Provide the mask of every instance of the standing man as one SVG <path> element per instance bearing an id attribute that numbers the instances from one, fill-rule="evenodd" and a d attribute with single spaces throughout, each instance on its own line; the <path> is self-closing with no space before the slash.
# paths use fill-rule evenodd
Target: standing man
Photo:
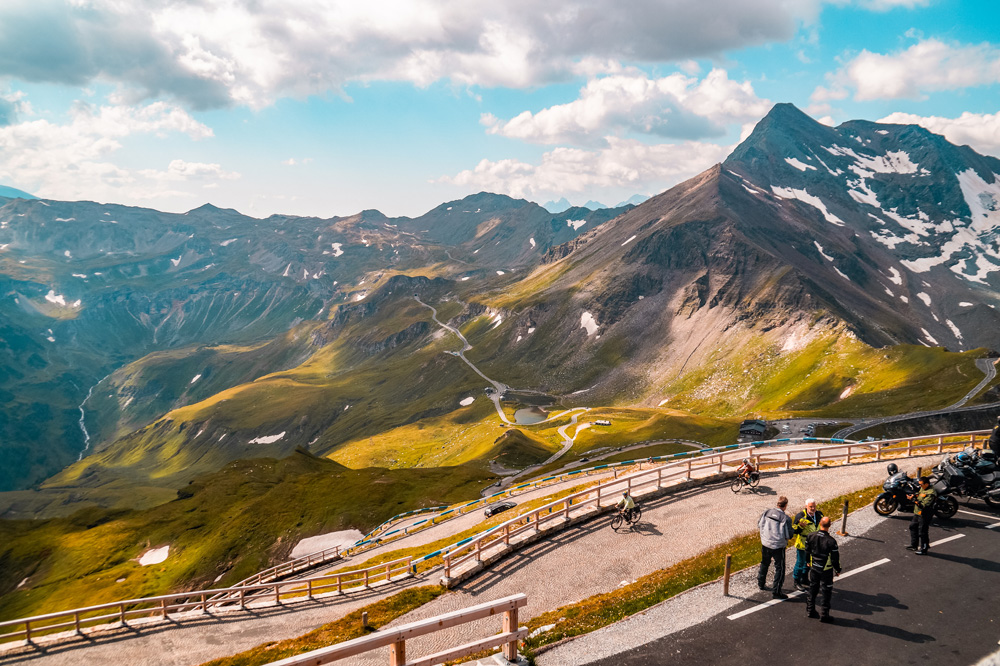
<path id="1" fill-rule="evenodd" d="M 828 623 L 833 622 L 830 613 L 830 606 L 834 576 L 840 574 L 841 568 L 837 540 L 829 534 L 830 518 L 822 517 L 818 529 L 809 535 L 806 541 L 806 550 L 809 561 L 809 590 L 806 596 L 807 614 L 809 618 L 819 618 L 821 622 Z M 820 614 L 816 612 L 815 604 L 817 593 L 821 593 Z"/>
<path id="2" fill-rule="evenodd" d="M 799 591 L 806 591 L 809 583 L 809 569 L 808 560 L 805 550 L 808 536 L 816 531 L 823 516 L 822 512 L 818 511 L 815 500 L 811 498 L 806 501 L 805 509 L 796 514 L 792 522 L 793 533 L 795 537 L 796 555 L 796 562 L 793 569 L 793 583 Z"/>
<path id="3" fill-rule="evenodd" d="M 791 521 L 784 510 L 788 501 L 786 497 L 781 496 L 777 503 L 777 508 L 770 508 L 763 513 L 758 522 L 760 533 L 762 554 L 758 577 L 758 585 L 761 590 L 768 590 L 766 583 L 767 572 L 772 559 L 774 563 L 774 572 L 773 599 L 785 599 L 789 597 L 781 591 L 785 575 L 785 552 L 788 540 L 792 537 Z"/>
<path id="4" fill-rule="evenodd" d="M 906 549 L 914 551 L 916 555 L 926 555 L 929 548 L 929 525 L 933 517 L 934 505 L 937 493 L 930 485 L 930 478 L 922 475 L 919 480 L 920 490 L 915 496 L 910 496 L 914 501 L 914 515 L 910 524 L 911 544 Z"/>

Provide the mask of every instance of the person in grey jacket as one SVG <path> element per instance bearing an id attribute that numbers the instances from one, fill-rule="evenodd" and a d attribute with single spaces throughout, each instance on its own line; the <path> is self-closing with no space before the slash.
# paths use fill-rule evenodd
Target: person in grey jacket
<path id="1" fill-rule="evenodd" d="M 777 503 L 777 507 L 766 510 L 761 516 L 758 522 L 760 532 L 762 556 L 758 576 L 758 587 L 762 590 L 771 590 L 774 598 L 783 599 L 788 598 L 782 591 L 785 574 L 785 554 L 788 540 L 792 537 L 792 531 L 791 520 L 784 510 L 788 501 L 786 497 L 781 496 Z M 774 564 L 774 583 L 773 588 L 766 587 L 766 577 L 772 560 Z"/>

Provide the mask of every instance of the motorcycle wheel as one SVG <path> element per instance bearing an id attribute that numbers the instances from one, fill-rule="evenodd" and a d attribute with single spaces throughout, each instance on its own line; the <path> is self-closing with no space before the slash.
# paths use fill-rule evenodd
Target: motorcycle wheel
<path id="1" fill-rule="evenodd" d="M 874 509 L 879 515 L 888 516 L 898 509 L 898 501 L 892 496 L 886 493 L 877 498 L 874 504 Z"/>
<path id="2" fill-rule="evenodd" d="M 935 504 L 935 513 L 939 516 L 946 519 L 952 518 L 957 512 L 959 508 L 958 502 L 954 497 L 948 496 L 946 497 L 938 498 Z"/>
<path id="3" fill-rule="evenodd" d="M 994 510 L 1000 509 L 1000 498 L 997 498 L 986 495 L 984 498 L 986 505 L 990 508 Z"/>

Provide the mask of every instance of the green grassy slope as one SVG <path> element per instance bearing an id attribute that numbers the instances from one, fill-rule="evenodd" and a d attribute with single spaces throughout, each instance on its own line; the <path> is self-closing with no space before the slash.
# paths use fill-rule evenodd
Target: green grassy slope
<path id="1" fill-rule="evenodd" d="M 351 471 L 331 461 L 299 451 L 282 460 L 258 459 L 233 462 L 214 474 L 199 478 L 180 492 L 183 497 L 147 510 L 86 509 L 69 517 L 35 521 L 0 520 L 0 618 L 4 619 L 101 602 L 200 587 L 232 583 L 284 559 L 300 538 L 350 528 L 366 531 L 399 512 L 425 506 L 448 504 L 477 497 L 477 489 L 493 479 L 480 470 L 468 467 L 398 470 L 371 468 Z M 168 559 L 160 565 L 140 566 L 136 560 L 148 548 L 171 545 Z"/>

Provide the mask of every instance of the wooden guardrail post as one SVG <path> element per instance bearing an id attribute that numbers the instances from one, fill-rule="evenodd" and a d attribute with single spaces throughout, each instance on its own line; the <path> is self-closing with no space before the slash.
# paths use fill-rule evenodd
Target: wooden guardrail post
<path id="1" fill-rule="evenodd" d="M 368 611 L 363 611 L 361 615 L 361 628 L 363 631 L 368 629 Z"/>
<path id="2" fill-rule="evenodd" d="M 515 607 L 504 612 L 502 629 L 504 633 L 516 632 L 518 628 L 518 609 Z M 504 658 L 511 662 L 517 662 L 517 640 L 502 645 L 502 653 Z"/>
<path id="3" fill-rule="evenodd" d="M 162 618 L 166 620 L 167 614 L 166 599 L 161 599 L 161 608 Z"/>
<path id="4" fill-rule="evenodd" d="M 729 591 L 731 568 L 732 558 L 731 554 L 727 554 L 725 560 L 723 584 L 723 590 L 724 596 L 729 596 Z"/>
<path id="5" fill-rule="evenodd" d="M 938 440 L 938 453 L 942 453 L 944 444 L 943 441 L 944 437 L 939 435 Z M 974 438 L 973 436 L 973 440 L 974 442 Z"/>
<path id="6" fill-rule="evenodd" d="M 404 666 L 406 661 L 405 652 L 405 641 L 401 640 L 390 645 L 390 666 Z"/>
<path id="7" fill-rule="evenodd" d="M 339 594 L 343 594 L 342 583 L 342 575 L 338 574 L 336 577 L 337 587 L 337 593 Z"/>
<path id="8" fill-rule="evenodd" d="M 310 578 L 307 582 L 307 599 L 312 600 L 313 598 L 313 582 Z"/>
<path id="9" fill-rule="evenodd" d="M 786 456 L 786 463 L 785 468 L 786 470 L 790 470 L 791 464 L 791 451 L 787 451 L 785 452 Z"/>

